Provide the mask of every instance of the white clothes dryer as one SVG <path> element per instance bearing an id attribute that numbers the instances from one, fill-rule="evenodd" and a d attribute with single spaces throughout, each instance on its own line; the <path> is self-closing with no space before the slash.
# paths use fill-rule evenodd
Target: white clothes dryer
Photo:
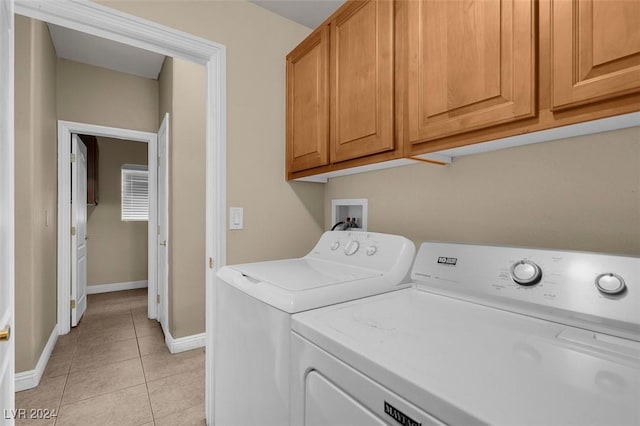
<path id="1" fill-rule="evenodd" d="M 482 425 L 574 425 L 631 426 L 640 424 L 640 258 L 554 250 L 441 243 L 423 243 L 412 268 L 413 287 L 294 315 L 292 323 L 292 424 L 303 426 L 338 425 Z"/>
<path id="2" fill-rule="evenodd" d="M 291 315 L 296 313 L 408 287 L 410 280 L 409 273 L 415 252 L 415 245 L 405 237 L 369 232 L 352 232 L 330 231 L 323 234 L 311 252 L 302 258 L 234 265 L 221 268 L 217 275 L 214 345 L 214 417 L 216 426 L 289 426 L 290 404 L 290 365 Z"/>

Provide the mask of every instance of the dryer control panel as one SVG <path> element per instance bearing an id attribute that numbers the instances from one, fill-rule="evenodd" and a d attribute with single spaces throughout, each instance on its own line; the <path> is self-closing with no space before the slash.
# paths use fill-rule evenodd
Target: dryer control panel
<path id="1" fill-rule="evenodd" d="M 508 310 L 636 340 L 640 339 L 640 258 L 587 252 L 567 251 L 517 247 L 508 247 L 432 242 L 426 242 L 421 245 L 412 270 L 412 278 L 419 289 L 446 295 Z"/>

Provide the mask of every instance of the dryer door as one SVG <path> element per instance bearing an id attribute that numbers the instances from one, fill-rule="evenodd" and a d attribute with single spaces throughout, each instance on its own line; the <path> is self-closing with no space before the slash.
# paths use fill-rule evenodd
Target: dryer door
<path id="1" fill-rule="evenodd" d="M 356 426 L 386 425 L 391 426 L 444 426 L 441 422 L 401 396 L 396 394 L 294 332 L 291 333 L 291 424 L 309 426 L 343 425 Z"/>

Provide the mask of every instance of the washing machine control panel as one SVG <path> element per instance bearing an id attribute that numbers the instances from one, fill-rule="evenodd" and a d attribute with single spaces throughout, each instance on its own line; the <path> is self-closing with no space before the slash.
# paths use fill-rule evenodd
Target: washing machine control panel
<path id="1" fill-rule="evenodd" d="M 420 247 L 412 271 L 412 277 L 418 288 L 486 304 L 524 314 L 552 320 L 605 333 L 616 334 L 622 327 L 620 337 L 640 339 L 640 257 L 612 255 L 596 253 L 513 247 L 485 246 L 480 245 L 427 242 Z"/>
<path id="2" fill-rule="evenodd" d="M 384 272 L 388 272 L 394 269 L 405 268 L 409 269 L 415 254 L 415 245 L 409 240 L 401 236 L 370 232 L 356 231 L 327 231 L 307 257 L 323 259 Z M 406 275 L 406 270 L 402 272 Z"/>

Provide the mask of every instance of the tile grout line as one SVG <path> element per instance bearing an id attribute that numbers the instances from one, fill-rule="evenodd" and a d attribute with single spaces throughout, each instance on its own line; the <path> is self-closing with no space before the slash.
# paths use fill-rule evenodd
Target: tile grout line
<path id="1" fill-rule="evenodd" d="M 103 393 L 98 394 L 78 400 L 62 405 L 60 406 L 66 406 L 71 405 L 82 402 L 92 399 L 119 392 L 133 388 L 142 385 L 142 383 L 138 383 L 133 385 Z"/>
<path id="2" fill-rule="evenodd" d="M 118 360 L 116 361 L 106 361 L 102 363 L 98 366 L 94 366 L 86 367 L 73 371 L 69 370 L 69 375 L 87 371 L 88 370 L 93 370 L 97 368 L 101 368 L 107 366 L 113 365 L 121 362 L 128 361 L 129 361 L 136 358 L 135 356 L 131 356 L 133 357 Z M 115 343 L 121 343 L 119 342 L 112 342 Z M 132 340 L 134 339 L 129 339 Z"/>
<path id="3" fill-rule="evenodd" d="M 73 351 L 71 355 L 71 361 L 69 365 L 69 368 L 65 377 L 65 381 L 58 405 L 54 422 L 54 426 L 58 423 L 62 406 L 62 403 L 68 382 L 71 368 L 78 346 L 78 340 L 80 336 L 81 330 L 82 329 L 78 329 L 78 336 L 75 342 Z"/>
<path id="4" fill-rule="evenodd" d="M 149 391 L 147 378 L 146 376 L 144 364 L 142 360 L 142 357 L 139 340 L 139 337 L 137 333 L 137 329 L 134 321 L 133 321 L 134 325 L 134 331 L 136 335 L 136 342 L 137 344 L 139 357 L 143 373 L 143 377 L 148 401 L 151 414 L 152 418 L 152 422 L 155 426 L 155 417 Z M 131 310 L 132 316 L 132 321 L 133 319 L 133 313 Z"/>

